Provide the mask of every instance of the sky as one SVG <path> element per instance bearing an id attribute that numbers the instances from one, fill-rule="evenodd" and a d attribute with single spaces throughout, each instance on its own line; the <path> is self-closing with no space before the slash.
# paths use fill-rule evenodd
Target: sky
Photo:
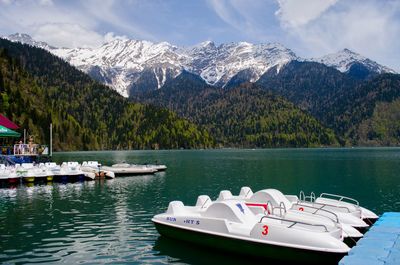
<path id="1" fill-rule="evenodd" d="M 35 40 L 42 41 L 58 47 L 96 47 L 115 38 L 127 38 L 160 42 L 165 41 L 178 46 L 191 46 L 204 41 L 213 41 L 217 44 L 242 41 L 257 43 L 279 42 L 292 50 L 299 56 L 305 58 L 318 57 L 347 48 L 400 72 L 400 0 L 82 0 L 0 0 L 0 35 L 9 35 L 17 32 L 30 34 Z"/>

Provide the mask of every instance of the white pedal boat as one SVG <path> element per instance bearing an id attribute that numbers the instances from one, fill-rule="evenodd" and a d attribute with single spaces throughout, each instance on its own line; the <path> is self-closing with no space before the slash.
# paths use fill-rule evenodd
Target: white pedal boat
<path id="1" fill-rule="evenodd" d="M 61 176 L 61 166 L 57 164 L 54 162 L 45 162 L 44 165 L 48 172 L 48 174 L 53 176 L 53 179 L 55 175 L 56 177 Z"/>
<path id="2" fill-rule="evenodd" d="M 60 175 L 57 175 L 57 180 L 61 180 L 63 182 L 70 182 L 81 181 L 85 179 L 85 174 L 81 169 L 80 163 L 72 161 L 68 161 L 70 162 L 64 162 L 61 164 Z"/>
<path id="3" fill-rule="evenodd" d="M 114 179 L 115 177 L 115 173 L 109 170 L 105 169 L 104 168 L 98 161 L 84 161 L 81 166 L 81 170 L 85 172 L 85 176 L 90 179 L 93 180 L 96 178 L 103 178 Z"/>
<path id="4" fill-rule="evenodd" d="M 341 224 L 349 225 L 361 231 L 365 231 L 369 226 L 361 217 L 361 210 L 357 207 L 353 206 L 349 207 L 344 207 L 324 204 L 307 201 L 304 199 L 300 199 L 294 195 L 285 195 L 279 191 L 275 189 L 265 189 L 255 193 L 251 195 L 251 198 L 245 198 L 246 203 L 254 203 L 267 204 L 269 201 L 275 207 L 280 205 L 281 201 L 285 205 L 286 209 L 301 211 L 325 216 L 332 217 L 332 213 L 336 215 L 338 219 Z M 244 192 L 241 196 L 245 195 Z"/>
<path id="5" fill-rule="evenodd" d="M 46 166 L 42 163 L 39 164 L 39 165 L 28 168 L 28 170 L 25 177 L 24 176 L 24 181 L 28 182 L 41 181 L 51 181 L 53 180 L 53 176 L 52 172 L 48 170 Z"/>
<path id="6" fill-rule="evenodd" d="M 156 170 L 158 169 L 144 165 L 136 165 L 125 163 L 118 163 L 120 164 L 115 164 L 110 167 L 111 166 L 103 166 L 102 169 L 113 172 L 117 175 L 134 175 L 149 174 L 153 174 L 158 171 Z"/>
<path id="7" fill-rule="evenodd" d="M 4 164 L 0 164 L 0 182 L 7 182 L 8 178 L 9 174 L 10 176 L 10 171 Z"/>
<path id="8" fill-rule="evenodd" d="M 317 225 L 289 220 L 266 215 L 256 215 L 247 207 L 243 201 L 235 200 L 218 201 L 212 202 L 208 196 L 202 195 L 198 199 L 195 207 L 186 206 L 180 201 L 171 201 L 165 213 L 155 215 L 152 220 L 161 235 L 227 251 L 277 260 L 282 260 L 296 263 L 335 264 L 349 251 L 349 247 L 342 241 L 342 229 L 329 229 L 323 225 Z"/>
<path id="9" fill-rule="evenodd" d="M 164 171 L 168 168 L 167 167 L 166 165 L 158 164 L 145 164 L 146 167 L 154 169 L 157 171 Z"/>
<path id="10" fill-rule="evenodd" d="M 262 190 L 254 194 L 249 187 L 242 187 L 239 196 L 233 196 L 229 190 L 221 191 L 217 200 L 218 201 L 233 200 L 242 200 L 254 214 L 264 214 L 306 223 L 324 225 L 331 229 L 339 228 L 342 229 L 342 235 L 346 244 L 353 246 L 364 235 L 350 225 L 341 222 L 336 214 L 322 209 L 322 210 L 308 207 L 308 211 L 299 210 L 293 206 L 286 199 L 281 197 L 284 196 L 280 191 L 273 189 Z"/>
<path id="11" fill-rule="evenodd" d="M 17 174 L 16 169 L 14 166 L 5 166 L 4 164 L 0 164 L 0 182 L 5 183 L 18 183 L 20 179 L 20 176 Z"/>
<path id="12" fill-rule="evenodd" d="M 311 195 L 306 197 L 303 192 L 300 192 L 300 201 L 307 201 L 307 199 L 312 202 L 316 204 L 339 207 L 341 208 L 343 207 L 349 209 L 353 209 L 357 211 L 361 210 L 361 218 L 369 224 L 372 224 L 380 217 L 370 210 L 360 206 L 358 201 L 352 198 L 340 195 L 325 193 L 321 193 L 319 197 L 316 197 L 314 192 L 311 193 Z"/>
<path id="13" fill-rule="evenodd" d="M 32 163 L 23 163 L 19 166 L 17 166 L 16 171 L 18 175 L 22 178 L 23 182 L 29 183 L 33 183 L 35 181 L 35 177 L 33 173 L 33 171 L 35 168 L 34 164 Z"/>

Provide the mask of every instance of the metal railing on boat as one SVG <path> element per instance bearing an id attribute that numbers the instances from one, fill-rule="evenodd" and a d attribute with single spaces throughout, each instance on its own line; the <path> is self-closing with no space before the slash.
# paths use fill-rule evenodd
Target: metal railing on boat
<path id="1" fill-rule="evenodd" d="M 310 214 L 316 214 L 320 212 L 321 211 L 330 215 L 334 217 L 332 218 L 331 218 L 327 216 L 324 216 L 330 219 L 331 219 L 337 223 L 339 222 L 339 218 L 338 218 L 337 214 L 334 213 L 328 210 L 323 209 L 324 206 L 320 208 L 310 206 L 302 204 L 296 203 L 292 205 L 295 206 L 299 206 L 303 208 L 308 208 L 314 210 L 316 210 Z"/>
<path id="2" fill-rule="evenodd" d="M 325 225 L 321 224 L 312 224 L 304 222 L 299 221 L 295 221 L 283 218 L 276 217 L 267 215 L 263 216 L 262 216 L 259 222 L 260 224 L 266 218 L 276 220 L 283 222 L 286 222 L 293 223 L 287 227 L 289 228 L 293 228 L 292 227 L 299 224 L 307 226 L 318 227 L 324 228 L 325 230 L 325 232 L 327 232 L 329 231 Z"/>
<path id="3" fill-rule="evenodd" d="M 356 205 L 359 206 L 359 202 L 355 199 L 348 197 L 340 195 L 333 194 L 327 193 L 321 193 L 320 196 L 320 198 L 328 198 L 326 199 L 334 198 L 339 201 L 347 202 L 346 201 L 346 200 L 351 203 Z"/>

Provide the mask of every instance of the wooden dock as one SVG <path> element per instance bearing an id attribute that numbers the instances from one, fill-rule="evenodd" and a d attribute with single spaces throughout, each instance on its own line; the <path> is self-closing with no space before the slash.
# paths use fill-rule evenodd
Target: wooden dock
<path id="1" fill-rule="evenodd" d="M 358 241 L 356 246 L 351 249 L 348 255 L 343 258 L 339 263 L 339 265 L 400 265 L 400 212 L 386 212 L 377 221 L 368 231 L 363 238 Z"/>

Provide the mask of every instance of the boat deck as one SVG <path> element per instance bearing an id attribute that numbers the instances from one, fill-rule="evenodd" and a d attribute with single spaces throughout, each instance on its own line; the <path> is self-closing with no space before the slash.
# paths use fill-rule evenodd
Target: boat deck
<path id="1" fill-rule="evenodd" d="M 350 250 L 349 254 L 342 259 L 339 263 L 339 265 L 357 265 L 361 264 L 366 265 L 391 265 L 400 264 L 400 212 L 388 212 L 383 214 L 364 236 L 363 238 L 358 241 L 357 245 Z"/>

